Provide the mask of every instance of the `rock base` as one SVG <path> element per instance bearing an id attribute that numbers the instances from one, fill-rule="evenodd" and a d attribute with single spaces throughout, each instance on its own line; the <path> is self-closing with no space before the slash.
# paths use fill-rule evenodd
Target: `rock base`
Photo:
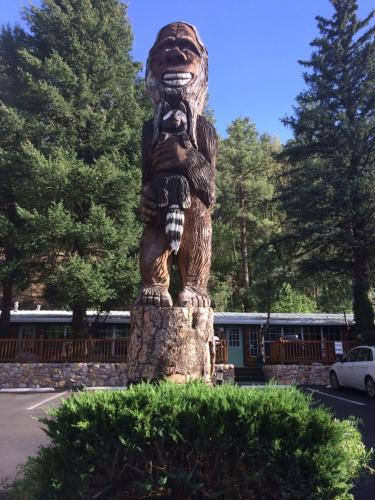
<path id="1" fill-rule="evenodd" d="M 134 308 L 131 312 L 131 329 L 128 349 L 127 372 L 128 383 L 137 383 L 143 381 L 169 380 L 176 383 L 184 383 L 193 379 L 203 379 L 208 385 L 212 383 L 215 360 L 215 350 L 213 336 L 213 312 L 211 308 L 167 307 L 140 306 Z"/>

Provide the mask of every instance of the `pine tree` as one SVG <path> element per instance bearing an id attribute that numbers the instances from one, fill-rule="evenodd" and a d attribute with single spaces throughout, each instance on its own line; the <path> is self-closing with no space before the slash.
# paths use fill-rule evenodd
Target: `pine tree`
<path id="1" fill-rule="evenodd" d="M 303 293 L 296 291 L 292 287 L 289 283 L 283 283 L 279 290 L 274 302 L 272 305 L 272 312 L 278 313 L 282 312 L 287 313 L 307 313 L 316 312 L 316 305 L 312 299 Z"/>
<path id="2" fill-rule="evenodd" d="M 28 133 L 27 122 L 24 115 L 17 109 L 17 98 L 24 90 L 24 85 L 22 79 L 18 77 L 16 68 L 22 63 L 19 52 L 27 43 L 27 35 L 21 30 L 16 27 L 13 31 L 5 27 L 0 34 L 0 126 L 1 130 L 0 141 L 0 283 L 2 294 L 1 305 L 0 334 L 6 335 L 8 331 L 12 306 L 13 292 L 15 287 L 22 288 L 27 285 L 35 267 L 35 261 L 32 247 L 30 243 L 31 235 L 29 229 L 18 213 L 18 204 L 22 202 L 23 206 L 29 208 L 37 206 L 39 201 L 34 199 L 32 171 L 23 160 L 22 151 L 22 144 L 27 141 Z"/>
<path id="3" fill-rule="evenodd" d="M 353 309 L 358 332 L 371 337 L 374 342 L 374 313 L 369 294 L 371 286 L 371 271 L 374 265 L 375 223 L 375 120 L 374 116 L 375 102 L 375 27 L 366 28 L 374 18 L 374 11 L 361 21 L 357 16 L 357 2 L 353 0 L 331 0 L 334 11 L 332 18 L 328 19 L 318 16 L 317 23 L 320 34 L 311 44 L 314 50 L 309 61 L 300 62 L 306 69 L 304 76 L 307 88 L 298 96 L 294 114 L 283 121 L 293 129 L 295 137 L 287 146 L 284 152 L 292 166 L 288 171 L 283 193 L 283 198 L 291 233 L 302 256 L 306 270 L 317 272 L 325 269 L 348 277 L 353 282 Z"/>
<path id="4" fill-rule="evenodd" d="M 255 278 L 251 271 L 251 267 L 256 252 L 269 238 L 276 225 L 273 219 L 273 206 L 272 201 L 274 189 L 272 178 L 277 169 L 277 164 L 274 159 L 274 154 L 279 147 L 277 142 L 266 135 L 260 136 L 254 124 L 247 118 L 237 118 L 227 129 L 228 137 L 222 141 L 219 149 L 218 170 L 218 208 L 215 213 L 214 222 L 214 243 L 213 268 L 216 273 L 216 282 L 218 278 L 217 273 L 223 265 L 227 270 L 223 276 L 224 281 L 228 280 L 228 267 L 232 267 L 232 283 L 240 281 L 241 287 L 237 292 L 238 299 L 235 307 L 247 310 L 254 306 L 255 302 L 251 295 L 250 290 Z M 224 258 L 232 262 L 223 263 Z M 227 250 L 222 249 L 226 242 Z M 218 251 L 220 255 L 218 259 L 216 255 Z"/>
<path id="5" fill-rule="evenodd" d="M 21 33 L 24 40 L 17 52 L 18 64 L 11 64 L 0 72 L 5 79 L 20 82 L 19 87 L 0 96 L 7 107 L 23 118 L 27 126 L 27 134 L 17 150 L 17 157 L 32 171 L 34 198 L 43 199 L 43 206 L 25 206 L 20 199 L 18 212 L 36 236 L 34 246 L 47 264 L 45 268 L 46 293 L 50 303 L 57 306 L 73 308 L 73 331 L 77 335 L 85 332 L 85 312 L 88 307 L 103 308 L 115 304 L 129 304 L 138 277 L 135 268 L 138 236 L 140 228 L 136 218 L 137 194 L 139 187 L 139 152 L 140 130 L 145 111 L 139 103 L 144 99 L 136 76 L 140 66 L 133 62 L 129 54 L 132 42 L 131 30 L 126 14 L 126 7 L 118 0 L 43 0 L 41 7 L 30 6 L 25 12 L 29 34 Z M 18 30 L 5 29 L 0 44 L 6 39 L 15 40 Z"/>

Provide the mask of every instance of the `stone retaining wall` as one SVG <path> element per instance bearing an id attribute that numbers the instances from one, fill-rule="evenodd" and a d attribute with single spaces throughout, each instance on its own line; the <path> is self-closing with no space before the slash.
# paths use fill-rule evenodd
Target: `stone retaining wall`
<path id="1" fill-rule="evenodd" d="M 0 363 L 0 388 L 6 389 L 11 388 L 30 388 L 47 387 L 64 389 L 85 386 L 89 387 L 112 386 L 122 386 L 126 385 L 126 363 Z M 215 365 L 214 380 L 216 382 L 216 375 L 217 371 L 222 372 L 224 383 L 234 383 L 234 365 Z"/>
<path id="2" fill-rule="evenodd" d="M 317 385 L 325 386 L 329 384 L 329 376 L 330 366 L 319 364 L 321 363 L 314 363 L 310 365 L 267 365 L 263 367 L 265 377 L 267 381 L 273 379 L 277 380 L 280 384 Z"/>
<path id="3" fill-rule="evenodd" d="M 62 388 L 66 388 L 88 386 L 94 387 L 99 386 L 124 386 L 126 381 L 125 376 L 126 365 L 123 363 L 0 363 L 0 387 L 5 388 L 36 388 L 41 387 Z"/>

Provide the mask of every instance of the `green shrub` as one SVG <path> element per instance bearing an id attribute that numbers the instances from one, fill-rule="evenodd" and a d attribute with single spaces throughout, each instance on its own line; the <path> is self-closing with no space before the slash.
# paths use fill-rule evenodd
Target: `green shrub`
<path id="1" fill-rule="evenodd" d="M 52 412 L 50 418 L 43 420 L 51 442 L 49 446 L 41 448 L 37 456 L 29 459 L 23 471 L 23 477 L 16 482 L 13 489 L 13 498 L 32 499 L 133 499 L 154 497 L 180 499 L 198 498 L 263 499 L 337 499 L 352 498 L 349 494 L 353 478 L 359 474 L 369 458 L 353 420 L 339 421 L 323 408 L 310 408 L 311 399 L 295 388 L 283 389 L 269 386 L 265 389 L 247 390 L 231 386 L 210 388 L 198 382 L 180 386 L 164 383 L 159 385 L 139 385 L 124 391 L 85 393 L 72 397 Z"/>

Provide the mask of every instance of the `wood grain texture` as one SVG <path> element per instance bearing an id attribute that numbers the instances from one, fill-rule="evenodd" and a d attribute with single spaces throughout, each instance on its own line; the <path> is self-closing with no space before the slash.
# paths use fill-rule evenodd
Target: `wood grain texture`
<path id="1" fill-rule="evenodd" d="M 179 22 L 169 24 L 161 29 L 150 52 L 146 69 L 146 87 L 154 107 L 154 117 L 144 124 L 142 136 L 142 193 L 149 193 L 154 209 L 143 206 L 140 211 L 147 216 L 147 223 L 142 236 L 140 254 L 140 267 L 142 279 L 142 288 L 136 304 L 170 306 L 172 302 L 168 290 L 170 280 L 169 273 L 172 250 L 177 256 L 177 262 L 183 287 L 178 296 L 178 306 L 202 307 L 210 305 L 207 289 L 211 259 L 211 210 L 215 202 L 215 177 L 217 146 L 217 138 L 213 126 L 201 115 L 207 97 L 208 63 L 207 52 L 195 27 Z"/>
<path id="2" fill-rule="evenodd" d="M 146 69 L 146 87 L 154 108 L 154 118 L 144 123 L 142 137 L 142 185 L 141 214 L 145 224 L 140 246 L 140 267 L 142 286 L 137 302 L 131 313 L 131 332 L 128 356 L 128 382 L 166 379 L 181 383 L 202 377 L 208 384 L 212 381 L 215 352 L 213 340 L 213 315 L 207 290 L 211 261 L 211 210 L 215 202 L 215 179 L 217 140 L 214 128 L 202 115 L 207 95 L 207 77 L 208 63 L 207 52 L 195 28 L 185 23 L 171 23 L 160 30 L 155 43 L 150 52 Z M 171 259 L 177 263 L 182 285 L 177 301 L 178 307 L 172 307 L 173 301 L 169 292 Z"/>
<path id="3" fill-rule="evenodd" d="M 190 197 L 190 206 L 184 210 L 185 218 L 183 233 L 177 257 L 178 268 L 182 279 L 183 289 L 179 296 L 179 306 L 196 306 L 209 305 L 209 300 L 207 294 L 207 285 L 210 273 L 211 257 L 211 215 L 210 210 L 213 206 L 215 201 L 215 175 L 217 144 L 216 135 L 213 128 L 204 117 L 199 117 L 197 138 L 199 149 L 189 148 L 185 162 L 176 165 L 175 174 L 183 175 L 189 183 Z M 143 290 L 155 287 L 162 289 L 164 294 L 168 295 L 171 250 L 164 231 L 166 212 L 159 206 L 159 212 L 152 222 L 145 227 L 141 241 L 140 264 Z M 149 186 L 155 190 L 155 199 L 157 204 L 160 197 L 155 189 L 155 183 L 165 184 L 165 175 L 155 176 L 152 165 L 152 144 L 153 122 L 149 121 L 145 125 L 143 131 L 143 185 Z M 150 304 L 149 292 L 141 292 L 140 304 Z M 180 201 L 186 199 L 185 188 L 180 191 Z M 164 200 L 165 205 L 169 204 Z M 189 290 L 184 289 L 189 286 Z"/>

